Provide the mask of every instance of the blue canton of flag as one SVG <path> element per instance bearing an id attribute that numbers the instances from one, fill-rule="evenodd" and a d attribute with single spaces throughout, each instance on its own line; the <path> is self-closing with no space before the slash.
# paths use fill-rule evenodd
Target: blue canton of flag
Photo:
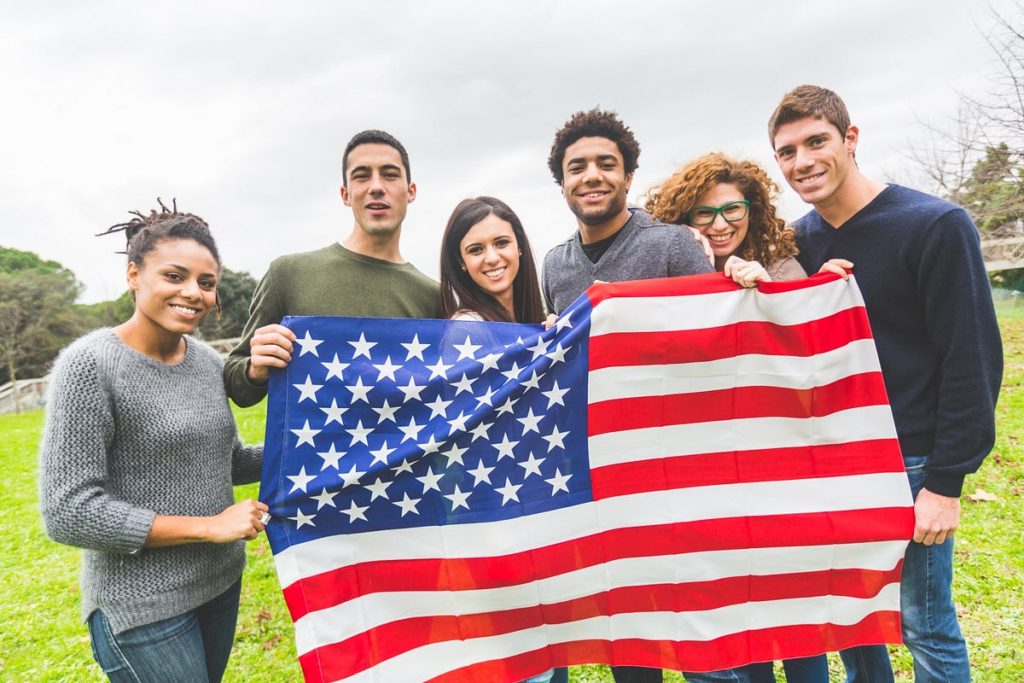
<path id="1" fill-rule="evenodd" d="M 271 396 L 280 395 L 280 383 L 286 383 L 284 404 L 268 407 L 268 434 L 283 434 L 283 443 L 266 443 L 265 472 L 280 472 L 275 480 L 264 479 L 261 496 L 279 523 L 267 528 L 275 552 L 296 543 L 331 535 L 503 519 L 592 500 L 586 443 L 586 364 L 573 361 L 587 356 L 589 317 L 568 312 L 554 329 L 543 332 L 539 326 L 465 321 L 287 317 L 283 322 L 298 338 L 288 369 L 271 377 Z"/>

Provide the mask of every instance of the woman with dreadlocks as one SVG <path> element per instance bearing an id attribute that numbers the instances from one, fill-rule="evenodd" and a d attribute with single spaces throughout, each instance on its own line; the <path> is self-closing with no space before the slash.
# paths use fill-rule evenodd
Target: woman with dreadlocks
<path id="1" fill-rule="evenodd" d="M 135 302 L 134 315 L 120 326 L 93 331 L 68 346 L 56 360 L 50 383 L 40 465 L 41 509 L 47 532 L 54 541 L 85 548 L 81 585 L 83 619 L 88 623 L 94 656 L 111 681 L 220 681 L 233 643 L 245 554 L 242 540 L 254 538 L 269 520 L 266 504 L 251 500 L 234 503 L 231 484 L 255 481 L 260 473 L 263 449 L 242 447 L 223 387 L 221 360 L 214 350 L 189 336 L 209 311 L 217 306 L 218 251 L 204 219 L 163 206 L 158 210 L 113 227 L 103 234 L 124 230 L 127 237 L 127 280 Z"/>
<path id="2" fill-rule="evenodd" d="M 806 273 L 796 260 L 797 249 L 793 229 L 777 216 L 773 201 L 780 189 L 755 162 L 735 160 L 721 153 L 710 153 L 693 160 L 685 165 L 648 196 L 646 208 L 655 219 L 673 223 L 686 223 L 698 229 L 709 240 L 714 256 L 716 269 L 742 286 L 753 287 L 759 281 L 788 280 L 806 277 Z M 826 655 L 787 660 L 782 663 L 789 683 L 827 683 L 829 679 Z M 771 661 L 743 666 L 737 673 L 753 683 L 775 682 Z"/>

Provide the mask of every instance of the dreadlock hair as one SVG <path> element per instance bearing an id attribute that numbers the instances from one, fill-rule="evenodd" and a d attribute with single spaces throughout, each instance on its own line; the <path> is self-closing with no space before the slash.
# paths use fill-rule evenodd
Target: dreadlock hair
<path id="1" fill-rule="evenodd" d="M 135 217 L 126 222 L 113 225 L 96 236 L 103 236 L 123 231 L 126 237 L 126 250 L 118 253 L 127 254 L 128 261 L 141 267 L 147 254 L 153 250 L 161 241 L 177 239 L 190 239 L 207 248 L 219 267 L 221 262 L 217 247 L 207 222 L 199 216 L 191 213 L 179 213 L 174 198 L 170 210 L 158 196 L 159 210 L 151 209 L 148 215 L 138 211 L 129 211 Z M 216 302 L 218 317 L 222 313 L 218 291 Z"/>
<path id="2" fill-rule="evenodd" d="M 614 111 L 603 111 L 595 108 L 591 110 L 576 112 L 556 133 L 548 159 L 548 166 L 557 184 L 561 185 L 564 179 L 562 165 L 567 148 L 583 137 L 602 137 L 614 142 L 623 158 L 624 172 L 628 175 L 633 173 L 638 167 L 638 160 L 640 153 L 640 146 L 631 130 L 618 117 Z"/>
<path id="3" fill-rule="evenodd" d="M 767 267 L 780 260 L 797 254 L 794 228 L 786 226 L 784 220 L 777 216 L 774 201 L 779 193 L 779 187 L 757 163 L 750 161 L 733 159 L 721 153 L 715 152 L 697 158 L 689 162 L 655 189 L 650 191 L 644 207 L 656 220 L 678 224 L 686 224 L 698 199 L 717 185 L 725 183 L 735 185 L 749 203 L 749 227 L 747 233 L 736 254 L 746 260 L 757 261 Z"/>
<path id="4" fill-rule="evenodd" d="M 849 113 L 843 100 L 833 91 L 819 86 L 809 85 L 801 85 L 786 93 L 770 117 L 768 123 L 769 141 L 773 149 L 775 148 L 775 136 L 781 126 L 805 118 L 824 119 L 836 127 L 842 137 L 846 134 L 851 124 Z"/>
<path id="5" fill-rule="evenodd" d="M 381 144 L 394 148 L 399 154 L 406 173 L 406 183 L 412 183 L 411 176 L 409 157 L 404 145 L 392 135 L 382 130 L 370 129 L 359 132 L 349 140 L 344 150 L 342 167 L 343 175 L 343 186 L 347 187 L 347 176 L 349 157 L 350 153 L 358 146 L 366 144 Z"/>
<path id="6" fill-rule="evenodd" d="M 475 311 L 486 321 L 529 323 L 541 323 L 546 319 L 540 293 L 536 266 L 530 244 L 520 220 L 508 205 L 494 197 L 482 196 L 474 199 L 465 199 L 456 206 L 448 222 L 443 236 L 440 260 L 440 283 L 443 317 L 449 318 L 460 310 Z M 467 232 L 488 215 L 492 215 L 511 224 L 520 252 L 519 269 L 513 281 L 513 318 L 499 301 L 478 286 L 464 268 L 460 245 Z"/>

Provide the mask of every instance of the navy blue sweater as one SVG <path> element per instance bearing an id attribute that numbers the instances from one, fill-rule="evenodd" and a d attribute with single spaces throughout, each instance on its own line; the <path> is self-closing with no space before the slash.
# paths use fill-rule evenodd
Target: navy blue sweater
<path id="1" fill-rule="evenodd" d="M 959 497 L 965 475 L 976 471 L 994 443 L 994 409 L 1003 371 L 1002 346 L 976 229 L 965 210 L 938 198 L 893 184 L 836 230 L 814 210 L 795 222 L 800 264 L 811 274 L 830 258 L 844 258 L 854 263 L 854 273 L 865 301 L 903 455 L 929 455 L 925 487 L 937 494 Z"/>

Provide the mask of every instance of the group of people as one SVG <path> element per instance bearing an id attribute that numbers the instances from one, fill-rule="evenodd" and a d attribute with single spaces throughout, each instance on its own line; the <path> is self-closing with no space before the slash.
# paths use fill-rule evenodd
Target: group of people
<path id="1" fill-rule="evenodd" d="M 769 119 L 769 139 L 785 180 L 813 210 L 790 226 L 775 213 L 778 187 L 757 164 L 714 153 L 692 160 L 649 194 L 643 210 L 626 204 L 641 146 L 613 111 L 578 111 L 557 131 L 547 164 L 577 222 L 575 232 L 545 255 L 540 278 L 524 225 L 509 206 L 492 196 L 464 200 L 456 206 L 443 233 L 439 285 L 404 260 L 399 249 L 402 225 L 415 194 L 407 151 L 395 137 L 376 129 L 351 138 L 343 153 L 341 199 L 355 217 L 350 234 L 323 249 L 274 259 L 254 294 L 242 340 L 225 361 L 189 335 L 216 304 L 220 256 L 202 218 L 165 207 L 111 228 L 127 233 L 128 281 L 136 306 L 130 321 L 86 335 L 61 352 L 52 374 L 40 468 L 42 512 L 49 535 L 60 542 L 85 548 L 81 602 L 97 661 L 112 681 L 218 681 L 225 668 L 233 639 L 244 554 L 242 540 L 254 538 L 268 522 L 267 507 L 258 501 L 233 502 L 231 486 L 258 479 L 262 451 L 239 443 L 226 397 L 245 408 L 264 398 L 270 371 L 289 364 L 296 336 L 279 322 L 287 315 L 442 318 L 549 324 L 593 283 L 669 277 L 718 271 L 745 287 L 829 270 L 846 277 L 855 268 L 870 320 L 915 503 L 916 532 L 903 562 L 901 622 L 918 681 L 968 681 L 971 673 L 951 594 L 953 547 L 963 478 L 978 468 L 994 442 L 994 408 L 1002 373 L 1001 344 L 976 230 L 964 209 L 923 193 L 869 179 L 856 165 L 859 131 L 834 91 L 803 85 L 786 94 Z M 885 646 L 863 646 L 841 652 L 849 682 L 894 680 Z M 774 681 L 771 662 L 723 671 L 685 674 L 689 681 Z M 823 655 L 783 663 L 789 682 L 829 680 Z M 612 672 L 618 682 L 661 681 L 661 670 L 617 665 Z M 530 678 L 531 682 L 567 680 L 564 668 Z"/>

